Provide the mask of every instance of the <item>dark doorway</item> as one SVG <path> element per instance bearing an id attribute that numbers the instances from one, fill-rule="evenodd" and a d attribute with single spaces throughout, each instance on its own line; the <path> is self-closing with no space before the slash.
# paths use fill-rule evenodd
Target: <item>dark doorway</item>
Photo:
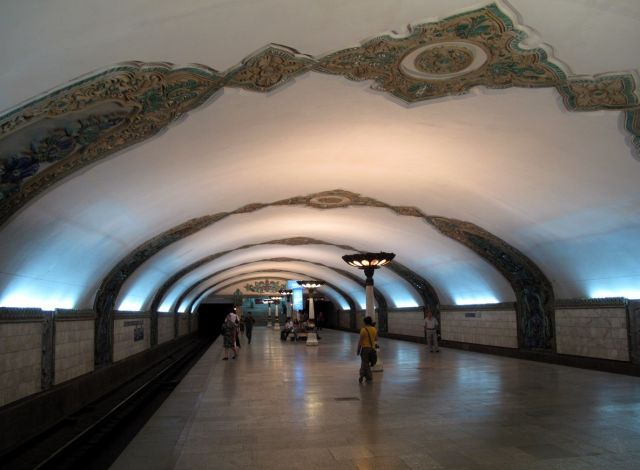
<path id="1" fill-rule="evenodd" d="M 199 319 L 199 328 L 198 332 L 201 337 L 213 340 L 219 336 L 221 327 L 227 314 L 233 310 L 233 304 L 229 303 L 230 304 L 201 304 L 198 309 Z"/>

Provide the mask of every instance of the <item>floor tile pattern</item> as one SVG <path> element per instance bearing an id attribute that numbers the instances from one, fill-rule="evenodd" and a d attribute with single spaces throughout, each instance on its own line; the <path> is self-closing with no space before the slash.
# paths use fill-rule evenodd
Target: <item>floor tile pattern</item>
<path id="1" fill-rule="evenodd" d="M 113 465 L 113 469 L 363 469 L 564 469 L 640 469 L 640 378 L 443 348 L 439 354 L 428 353 L 424 345 L 385 339 L 380 340 L 384 371 L 374 374 L 374 383 L 358 384 L 359 359 L 355 356 L 357 335 L 325 329 L 318 347 L 280 341 L 278 332 L 256 327 L 251 345 L 243 341 L 238 359 L 222 361 L 222 342 L 217 340 Z"/>

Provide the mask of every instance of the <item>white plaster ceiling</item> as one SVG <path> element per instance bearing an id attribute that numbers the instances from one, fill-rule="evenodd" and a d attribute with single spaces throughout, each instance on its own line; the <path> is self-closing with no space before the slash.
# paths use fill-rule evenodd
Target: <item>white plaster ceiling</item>
<path id="1" fill-rule="evenodd" d="M 567 112 L 554 88 L 488 90 L 477 87 L 468 94 L 408 106 L 370 89 L 370 83 L 310 72 L 272 93 L 263 94 L 228 88 L 155 138 L 115 154 L 66 179 L 19 211 L 0 231 L 0 306 L 91 308 L 98 287 L 114 266 L 143 242 L 194 217 L 231 211 L 251 203 L 265 203 L 339 188 L 397 206 L 413 206 L 428 215 L 439 215 L 476 223 L 527 255 L 550 279 L 557 298 L 608 296 L 640 297 L 640 161 L 634 158 L 618 111 Z M 0 16 L 0 109 L 4 110 L 91 71 L 124 61 L 169 61 L 179 65 L 200 62 L 223 72 L 268 43 L 284 44 L 315 56 L 351 46 L 386 31 L 406 32 L 407 24 L 450 15 L 479 5 L 468 1 L 360 1 L 334 2 L 303 0 L 236 2 L 136 0 L 106 3 L 95 0 L 6 0 Z M 419 218 L 402 216 L 381 208 L 316 209 L 292 206 L 267 208 L 227 218 L 164 249 L 137 269 L 119 294 L 119 303 L 129 297 L 142 308 L 148 307 L 158 287 L 175 272 L 209 254 L 289 237 L 309 237 L 362 250 L 396 252 L 397 260 L 431 282 L 443 303 L 515 300 L 509 284 L 491 265 L 463 246 L 443 236 Z M 512 7 L 521 24 L 531 27 L 529 45 L 550 44 L 555 57 L 576 75 L 638 70 L 640 59 L 640 3 L 636 1 L 514 0 L 503 6 Z M 180 289 L 211 273 L 253 260 L 281 257 L 300 258 L 350 270 L 339 257 L 344 251 L 324 245 L 296 246 L 269 245 L 235 252 L 205 265 L 181 280 L 169 294 L 177 298 Z M 405 281 L 383 270 L 376 274 L 376 284 L 394 306 L 394 292 L 407 292 Z M 318 270 L 307 263 L 299 267 L 310 275 Z M 355 298 L 356 286 L 343 289 Z M 270 269 L 285 268 L 275 261 Z"/>

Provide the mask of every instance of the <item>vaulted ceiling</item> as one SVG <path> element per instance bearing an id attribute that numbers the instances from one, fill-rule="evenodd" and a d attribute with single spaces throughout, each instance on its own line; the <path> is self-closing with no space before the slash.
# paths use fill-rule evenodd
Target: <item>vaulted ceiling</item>
<path id="1" fill-rule="evenodd" d="M 325 294 L 342 308 L 364 308 L 361 273 L 342 262 L 341 255 L 358 251 L 395 251 L 395 262 L 376 274 L 377 299 L 391 307 L 524 301 L 532 294 L 550 309 L 555 298 L 640 297 L 640 90 L 640 5 L 637 1 L 517 0 L 478 4 L 461 1 L 331 1 L 291 0 L 252 2 L 131 0 L 116 6 L 95 0 L 6 0 L 1 14 L 0 129 L 0 306 L 120 310 L 186 310 L 209 293 L 228 293 L 232 286 L 256 278 L 312 278 L 326 281 Z"/>

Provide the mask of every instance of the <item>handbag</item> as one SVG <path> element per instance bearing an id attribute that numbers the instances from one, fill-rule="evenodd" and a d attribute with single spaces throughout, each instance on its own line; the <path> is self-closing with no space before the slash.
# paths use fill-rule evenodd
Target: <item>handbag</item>
<path id="1" fill-rule="evenodd" d="M 370 343 L 372 346 L 372 350 L 369 356 L 369 362 L 371 367 L 375 366 L 377 362 L 377 351 L 369 333 L 368 329 L 365 327 L 367 334 L 369 337 Z"/>

